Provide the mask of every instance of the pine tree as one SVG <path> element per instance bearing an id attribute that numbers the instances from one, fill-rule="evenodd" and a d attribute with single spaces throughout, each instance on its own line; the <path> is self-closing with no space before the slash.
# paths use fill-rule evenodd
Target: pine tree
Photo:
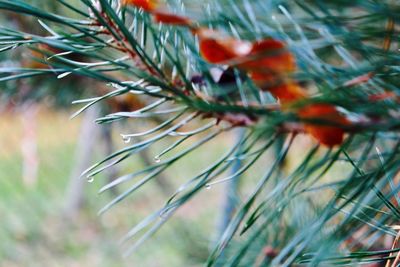
<path id="1" fill-rule="evenodd" d="M 236 141 L 219 160 L 212 162 L 202 171 L 193 175 L 172 194 L 163 207 L 151 214 L 126 234 L 125 241 L 135 240 L 127 255 L 150 237 L 182 206 L 203 190 L 224 182 L 241 181 L 250 189 L 238 204 L 228 207 L 235 213 L 226 217 L 228 222 L 207 261 L 207 266 L 315 266 L 371 264 L 393 266 L 399 264 L 398 227 L 396 223 L 400 217 L 399 204 L 399 78 L 398 28 L 400 5 L 395 1 L 341 1 L 207 0 L 203 1 L 105 0 L 56 1 L 61 7 L 49 11 L 40 7 L 40 2 L 0 0 L 1 12 L 21 17 L 38 19 L 44 31 L 34 32 L 29 28 L 17 29 L 11 25 L 0 27 L 0 51 L 6 57 L 30 50 L 31 63 L 22 67 L 13 67 L 3 63 L 0 79 L 7 87 L 14 80 L 51 74 L 60 79 L 71 77 L 86 77 L 110 86 L 106 92 L 93 90 L 92 97 L 75 101 L 82 106 L 74 116 L 101 102 L 120 98 L 131 99 L 135 110 L 120 110 L 96 120 L 101 124 L 125 121 L 156 119 L 158 126 L 143 132 L 123 136 L 126 141 L 140 137 L 140 142 L 130 144 L 87 169 L 83 174 L 91 181 L 97 174 L 162 141 L 170 143 L 157 157 L 154 164 L 115 179 L 102 188 L 102 192 L 137 179 L 131 186 L 103 208 L 100 213 L 105 212 L 173 166 L 179 166 L 180 161 L 219 136 L 227 136 L 241 128 Z M 242 179 L 245 175 L 254 177 L 249 181 Z M 18 92 L 11 90 L 9 96 Z"/>

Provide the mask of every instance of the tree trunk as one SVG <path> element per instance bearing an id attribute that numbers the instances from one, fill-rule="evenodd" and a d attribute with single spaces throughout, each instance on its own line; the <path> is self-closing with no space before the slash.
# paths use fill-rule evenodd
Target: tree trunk
<path id="1" fill-rule="evenodd" d="M 91 164 L 92 156 L 94 152 L 96 141 L 99 135 L 99 130 L 94 121 L 98 116 L 99 112 L 98 108 L 94 106 L 85 112 L 81 128 L 75 156 L 75 163 L 72 171 L 67 190 L 64 214 L 67 218 L 74 220 L 77 216 L 84 203 L 84 188 L 87 180 L 79 175 Z"/>

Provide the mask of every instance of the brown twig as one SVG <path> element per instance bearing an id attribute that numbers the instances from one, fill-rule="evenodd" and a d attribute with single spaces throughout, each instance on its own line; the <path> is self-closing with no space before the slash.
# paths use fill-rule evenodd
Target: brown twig
<path id="1" fill-rule="evenodd" d="M 118 39 L 107 29 L 102 29 L 102 33 L 110 36 L 113 38 L 113 42 L 115 42 L 116 46 L 111 46 L 115 49 L 123 53 L 127 53 L 135 63 L 138 67 L 146 70 L 152 75 L 156 76 L 160 76 L 148 63 L 143 60 L 139 59 L 137 54 L 134 48 L 128 46 L 131 46 L 125 36 L 119 28 L 114 22 L 104 11 L 100 11 L 100 14 L 102 17 L 113 30 L 118 37 Z M 101 24 L 96 18 L 92 25 L 102 26 Z"/>

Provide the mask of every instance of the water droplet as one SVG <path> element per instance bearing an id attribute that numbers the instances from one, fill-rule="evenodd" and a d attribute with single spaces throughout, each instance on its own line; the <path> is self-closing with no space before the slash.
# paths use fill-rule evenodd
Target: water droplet
<path id="1" fill-rule="evenodd" d="M 94 179 L 93 177 L 88 177 L 87 180 L 88 183 L 93 183 Z"/>
<path id="2" fill-rule="evenodd" d="M 154 160 L 156 163 L 160 163 L 161 162 L 161 158 L 159 156 L 155 156 L 154 159 Z"/>
<path id="3" fill-rule="evenodd" d="M 128 136 L 124 135 L 121 135 L 124 142 L 125 143 L 130 143 L 132 138 Z"/>
<path id="4" fill-rule="evenodd" d="M 205 187 L 208 191 L 209 190 L 211 189 L 211 185 L 210 184 L 206 184 Z"/>
<path id="5" fill-rule="evenodd" d="M 164 220 L 167 219 L 168 215 L 168 210 L 164 210 L 160 212 L 159 217 Z"/>
<path id="6" fill-rule="evenodd" d="M 176 132 L 171 132 L 167 135 L 172 136 L 176 136 Z"/>
<path id="7" fill-rule="evenodd" d="M 177 191 L 178 192 L 183 192 L 181 191 L 185 190 L 185 185 L 184 187 L 183 185 L 179 187 Z"/>

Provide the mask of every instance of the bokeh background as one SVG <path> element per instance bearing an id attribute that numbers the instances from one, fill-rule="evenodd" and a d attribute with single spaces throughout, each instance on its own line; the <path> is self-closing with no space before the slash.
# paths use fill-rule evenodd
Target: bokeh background
<path id="1" fill-rule="evenodd" d="M 176 216 L 153 238 L 148 241 L 138 250 L 127 258 L 121 256 L 127 247 L 119 245 L 119 241 L 130 228 L 162 205 L 169 195 L 173 191 L 191 174 L 202 167 L 201 161 L 218 156 L 229 143 L 226 138 L 217 140 L 167 173 L 156 182 L 150 183 L 102 216 L 97 216 L 97 211 L 113 198 L 117 192 L 105 192 L 99 196 L 98 191 L 108 180 L 119 174 L 126 174 L 153 160 L 152 151 L 136 156 L 109 172 L 95 177 L 91 183 L 80 177 L 80 172 L 103 157 L 108 153 L 109 140 L 104 138 L 104 126 L 95 125 L 90 117 L 94 115 L 93 110 L 71 120 L 72 109 L 58 110 L 53 106 L 38 102 L 2 112 L 0 120 L 0 226 L 0 267 L 35 266 L 198 266 L 207 258 L 208 249 L 218 232 L 218 210 L 222 208 L 223 196 L 223 186 L 206 190 L 178 212 Z M 115 149 L 127 145 L 118 134 L 132 127 L 132 124 L 112 126 L 112 142 Z"/>

